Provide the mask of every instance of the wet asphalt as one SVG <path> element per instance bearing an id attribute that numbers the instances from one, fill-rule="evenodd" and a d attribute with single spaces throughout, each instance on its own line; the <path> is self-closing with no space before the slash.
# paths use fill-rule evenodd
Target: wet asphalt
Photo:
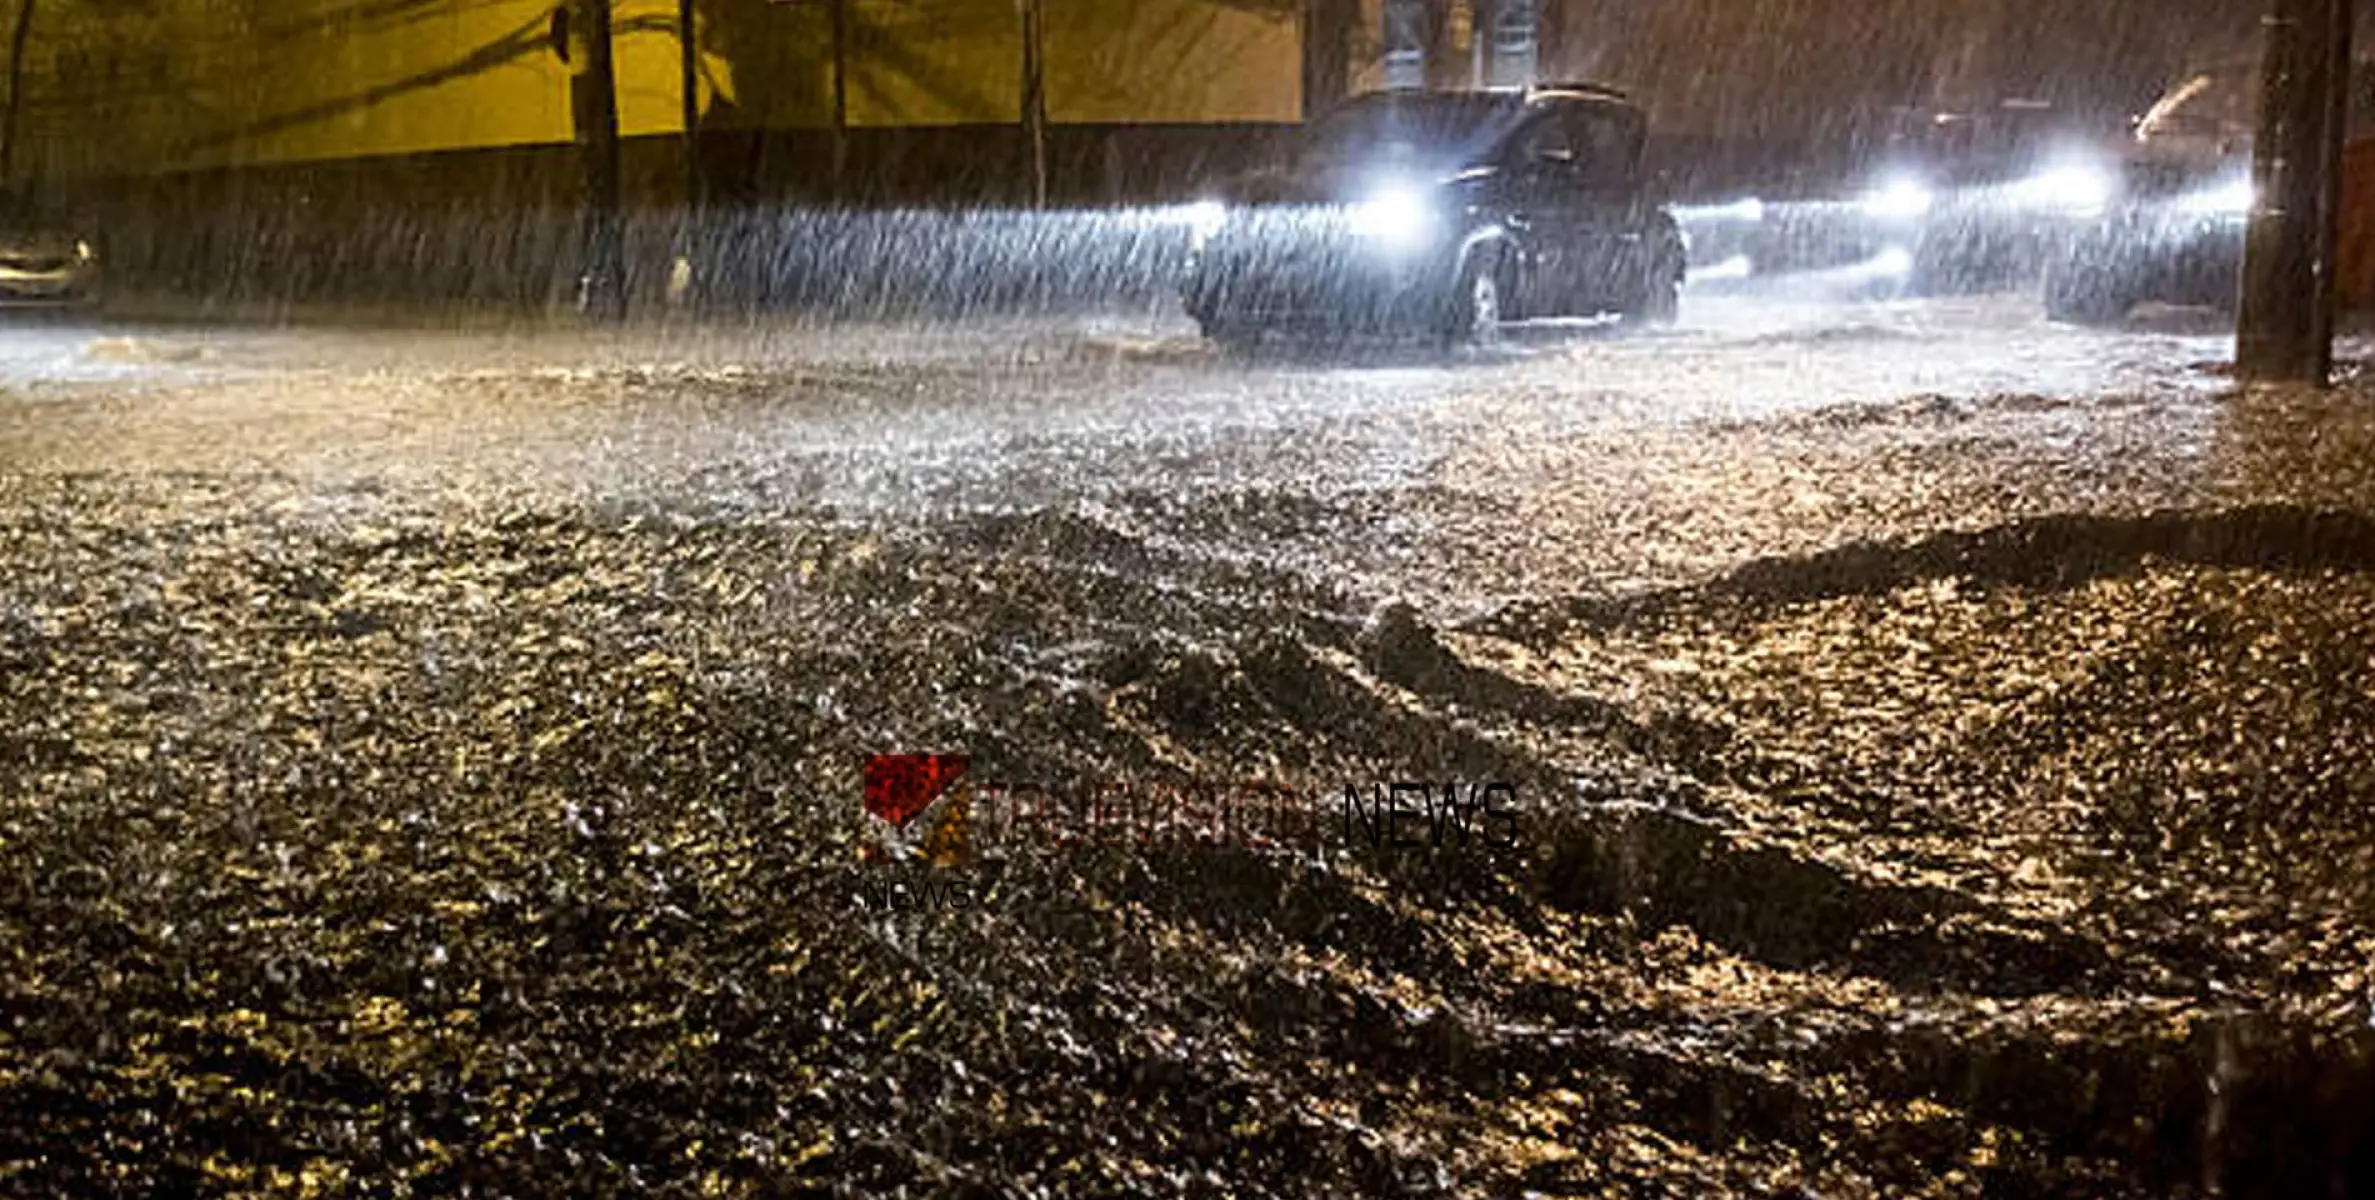
<path id="1" fill-rule="evenodd" d="M 2047 325 L 2025 295 L 1900 301 L 1702 295 L 1673 330 L 1535 330 L 1488 354 L 1366 344 L 1219 354 L 1167 309 L 939 322 L 641 321 L 623 329 L 309 314 L 301 324 L 20 322 L 0 329 L 0 1032 L 0 1188 L 20 1192 L 282 1192 L 1471 1195 L 2351 1195 L 2375 1188 L 2375 638 L 2375 390 L 2238 392 L 2216 327 L 2174 312 L 2099 331 Z M 1318 818 L 1314 840 L 1079 838 L 1076 819 L 1002 827 L 991 798 L 1025 791 L 1072 804 L 1114 789 L 1145 795 L 1286 795 Z M 887 865 L 859 801 L 866 754 L 964 752 L 981 828 L 953 867 Z M 1509 789 L 1513 837 L 1380 846 L 1340 806 L 1395 781 Z"/>

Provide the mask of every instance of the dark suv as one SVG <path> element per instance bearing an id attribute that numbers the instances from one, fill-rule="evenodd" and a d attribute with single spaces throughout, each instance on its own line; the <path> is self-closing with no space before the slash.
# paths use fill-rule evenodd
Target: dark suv
<path id="1" fill-rule="evenodd" d="M 1672 215 L 1644 194 L 1639 172 L 1646 127 L 1641 111 L 1609 88 L 1549 86 L 1511 92 L 1381 93 L 1359 97 L 1311 129 L 1286 167 L 1244 179 L 1204 210 L 1195 263 L 1185 288 L 1187 309 L 1210 337 L 1225 344 L 1246 344 L 1267 331 L 1422 333 L 1455 343 L 1492 342 L 1506 321 L 1614 314 L 1639 322 L 1663 322 L 1676 316 L 1687 254 Z"/>

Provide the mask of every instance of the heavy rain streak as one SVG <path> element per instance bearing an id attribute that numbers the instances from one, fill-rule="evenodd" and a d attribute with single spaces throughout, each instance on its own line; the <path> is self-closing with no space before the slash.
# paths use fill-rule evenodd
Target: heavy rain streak
<path id="1" fill-rule="evenodd" d="M 0 210 L 0 1194 L 2321 1198 L 2375 1195 L 2375 375 L 2375 29 L 2326 0 L 6 0 Z"/>

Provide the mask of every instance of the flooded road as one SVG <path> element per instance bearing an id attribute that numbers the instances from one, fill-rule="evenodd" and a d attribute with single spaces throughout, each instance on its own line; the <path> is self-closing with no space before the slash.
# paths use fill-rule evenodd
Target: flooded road
<path id="1" fill-rule="evenodd" d="M 1872 302 L 1702 296 L 1672 331 L 1553 330 L 1457 360 L 1379 345 L 1219 355 L 1164 311 L 943 323 L 517 328 L 25 324 L 0 331 L 0 959 L 0 1182 L 20 1191 L 327 1188 L 399 1177 L 430 1191 L 846 1189 L 850 1194 L 2346 1195 L 2375 1187 L 2365 1130 L 2375 1101 L 2375 407 L 2368 392 L 2235 394 L 2227 338 L 2176 315 L 2100 331 L 2045 324 L 2033 296 Z M 1021 842 L 932 873 L 866 862 L 865 755 L 963 752 L 979 802 L 1009 786 L 1075 803 L 1113 788 L 1218 797 L 1271 788 L 1321 816 L 1318 845 Z M 1508 843 L 1366 841 L 1340 801 L 1403 781 L 1508 787 L 1519 806 Z"/>
<path id="2" fill-rule="evenodd" d="M 1390 571 L 1371 591 L 1459 596 L 1469 607 L 1537 594 L 1682 582 L 1760 555 L 2066 508 L 2186 503 L 2218 485 L 2208 453 L 2223 339 L 2198 332 L 2111 334 L 2046 325 L 2027 296 L 1849 305 L 1711 297 L 1678 329 L 1640 337 L 1579 329 L 1529 334 L 1505 353 L 1451 362 L 1409 347 L 1275 348 L 1248 362 L 1220 357 L 1176 317 L 1154 314 L 916 324 L 643 328 L 619 334 L 378 328 L 321 331 L 37 328 L 0 337 L 0 376 L 25 380 L 19 399 L 0 412 L 10 466 L 20 471 L 264 475 L 315 490 L 375 489 L 475 506 L 568 503 L 829 508 L 866 521 L 930 522 L 963 513 L 1064 508 L 1167 537 L 1186 518 L 1212 547 L 1272 558 L 1317 535 L 1329 558 L 1357 549 L 1362 559 L 1304 564 L 1313 571 Z M 1323 508 L 1304 519 L 1232 521 L 1215 515 L 1285 493 Z M 1397 522 L 1392 534 L 1346 545 L 1340 527 L 1373 515 Z M 1894 470 L 1874 472 L 1875 442 L 1897 458 Z M 1530 535 L 1513 558 L 1512 528 Z"/>

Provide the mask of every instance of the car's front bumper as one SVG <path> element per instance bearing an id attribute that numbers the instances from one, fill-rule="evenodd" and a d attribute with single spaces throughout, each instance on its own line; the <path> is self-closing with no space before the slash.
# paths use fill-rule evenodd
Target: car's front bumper
<path id="1" fill-rule="evenodd" d="M 1394 329 L 1430 322 L 1439 317 L 1448 294 L 1450 249 L 1431 241 L 1398 246 L 1333 229 L 1322 218 L 1281 214 L 1231 223 L 1197 250 L 1183 290 L 1188 313 L 1207 327 Z"/>
<path id="2" fill-rule="evenodd" d="M 2122 282 L 2123 288 L 2139 302 L 2226 307 L 2234 304 L 2239 294 L 2247 219 L 2242 213 L 2191 213 L 2166 205 L 2129 208 L 2079 234 L 2066 251 L 2069 268 Z"/>
<path id="3" fill-rule="evenodd" d="M 1874 215 L 1847 201 L 1761 204 L 1751 220 L 1736 206 L 1701 210 L 1685 219 L 1693 272 L 1707 279 L 1837 272 L 1878 277 L 1896 275 L 1937 287 L 1988 286 L 2032 279 L 2069 229 L 2068 219 L 1980 204 L 1943 203 L 1934 211 L 1917 216 Z"/>
<path id="4" fill-rule="evenodd" d="M 97 264 L 85 258 L 51 263 L 0 262 L 0 306 L 68 306 L 87 302 L 96 296 L 98 281 Z"/>
<path id="5" fill-rule="evenodd" d="M 1683 221 L 1694 271 L 1719 271 L 1731 264 L 1740 264 L 1738 274 L 1768 275 L 1837 269 L 1872 259 L 1906 238 L 1895 228 L 1877 228 L 1850 205 L 1814 202 L 1761 205 L 1753 219 L 1729 215 L 1701 216 L 1686 212 Z"/>

